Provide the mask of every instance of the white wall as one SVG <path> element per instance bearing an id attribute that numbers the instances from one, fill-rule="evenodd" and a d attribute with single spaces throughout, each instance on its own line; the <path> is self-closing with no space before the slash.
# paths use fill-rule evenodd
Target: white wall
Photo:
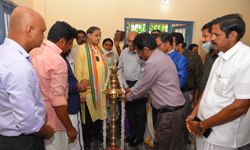
<path id="1" fill-rule="evenodd" d="M 200 47 L 202 46 L 201 39 L 201 27 L 206 23 L 220 16 L 232 13 L 241 13 L 246 23 L 246 33 L 242 40 L 245 44 L 250 45 L 250 30 L 248 30 L 250 25 L 250 0 L 178 0 L 168 0 L 171 2 L 167 5 L 162 3 L 162 0 L 32 0 L 14 0 L 13 2 L 21 5 L 25 5 L 29 7 L 33 6 L 35 10 L 42 14 L 45 19 L 48 31 L 53 24 L 57 21 L 66 21 L 77 29 L 81 29 L 85 31 L 91 26 L 97 26 L 101 28 L 102 34 L 101 44 L 102 40 L 106 38 L 113 38 L 114 34 L 117 29 L 124 30 L 124 18 L 154 19 L 165 20 L 194 21 L 193 38 L 193 43 L 197 43 L 200 48 L 200 54 L 203 56 L 206 52 Z M 124 46 L 122 42 L 120 46 Z"/>

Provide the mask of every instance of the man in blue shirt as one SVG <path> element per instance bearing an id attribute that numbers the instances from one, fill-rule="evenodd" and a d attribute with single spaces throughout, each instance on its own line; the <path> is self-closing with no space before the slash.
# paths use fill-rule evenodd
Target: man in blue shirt
<path id="1" fill-rule="evenodd" d="M 173 40 L 172 36 L 169 33 L 163 32 L 159 34 L 155 37 L 155 38 L 157 45 L 158 49 L 165 53 L 169 56 L 170 56 L 176 66 L 179 79 L 180 83 L 180 88 L 183 88 L 186 82 L 187 77 L 188 73 L 188 62 L 187 58 L 179 53 L 174 49 L 173 48 L 172 43 L 173 45 Z"/>
<path id="2" fill-rule="evenodd" d="M 84 92 L 88 89 L 90 89 L 90 87 L 87 87 L 90 85 L 90 81 L 86 79 L 83 79 L 79 84 L 78 81 L 74 75 L 69 62 L 66 58 L 67 54 L 68 56 L 70 52 L 70 49 L 66 55 L 62 55 L 67 64 L 68 72 L 68 83 L 69 87 L 68 94 L 68 109 L 69 117 L 74 127 L 78 132 L 77 138 L 76 139 L 74 143 L 70 143 L 69 146 L 69 150 L 73 149 L 77 149 L 81 150 L 84 149 L 82 132 L 82 128 L 80 112 L 80 102 L 83 103 L 85 102 L 85 99 L 80 99 L 79 91 L 80 92 Z"/>

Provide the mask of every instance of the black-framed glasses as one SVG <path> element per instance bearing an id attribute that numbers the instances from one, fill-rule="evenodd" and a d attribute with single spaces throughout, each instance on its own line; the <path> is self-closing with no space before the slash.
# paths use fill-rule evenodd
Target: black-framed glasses
<path id="1" fill-rule="evenodd" d="M 157 45 L 157 47 L 159 47 L 164 43 L 162 42 L 161 44 Z"/>

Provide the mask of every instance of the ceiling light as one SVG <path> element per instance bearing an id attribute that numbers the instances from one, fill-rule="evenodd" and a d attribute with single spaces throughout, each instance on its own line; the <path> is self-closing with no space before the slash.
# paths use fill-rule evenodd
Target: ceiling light
<path id="1" fill-rule="evenodd" d="M 162 3 L 169 4 L 169 0 L 162 0 Z"/>

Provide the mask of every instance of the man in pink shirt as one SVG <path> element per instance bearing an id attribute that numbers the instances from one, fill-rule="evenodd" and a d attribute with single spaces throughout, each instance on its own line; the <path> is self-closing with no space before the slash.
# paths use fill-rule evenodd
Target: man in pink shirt
<path id="1" fill-rule="evenodd" d="M 34 49 L 29 53 L 32 59 L 32 63 L 39 77 L 39 81 L 40 87 L 45 103 L 47 111 L 46 124 L 52 126 L 55 130 L 55 134 L 50 140 L 46 140 L 45 143 L 46 150 L 58 149 L 59 150 L 68 150 L 68 143 L 71 143 L 75 141 L 77 133 L 76 129 L 73 126 L 69 118 L 67 109 L 68 87 L 68 72 L 67 65 L 64 59 L 59 54 L 66 54 L 72 47 L 73 39 L 77 37 L 77 33 L 76 29 L 71 27 L 70 25 L 65 22 L 61 22 L 57 21 L 51 28 L 48 34 L 48 39 L 43 42 L 40 48 Z"/>

